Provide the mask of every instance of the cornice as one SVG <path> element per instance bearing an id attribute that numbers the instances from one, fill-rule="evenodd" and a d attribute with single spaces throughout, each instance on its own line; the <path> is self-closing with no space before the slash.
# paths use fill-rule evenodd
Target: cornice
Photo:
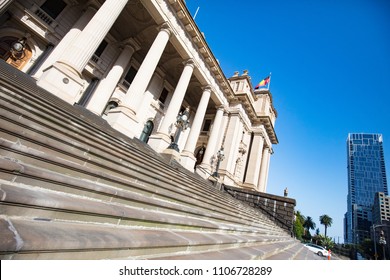
<path id="1" fill-rule="evenodd" d="M 228 80 L 224 74 L 217 60 L 214 56 L 205 39 L 203 33 L 199 29 L 188 10 L 186 5 L 183 0 L 167 0 L 171 6 L 175 11 L 178 18 L 180 20 L 195 46 L 197 47 L 202 58 L 209 69 L 210 73 L 214 76 L 223 93 L 229 102 L 234 99 L 234 93 L 230 86 L 230 84 Z"/>

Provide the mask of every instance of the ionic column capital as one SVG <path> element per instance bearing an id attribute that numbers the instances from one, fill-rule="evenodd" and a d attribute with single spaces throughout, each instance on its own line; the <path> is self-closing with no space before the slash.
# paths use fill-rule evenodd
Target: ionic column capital
<path id="1" fill-rule="evenodd" d="M 184 61 L 183 60 L 183 64 L 186 68 L 186 66 L 192 67 L 193 70 L 195 67 L 195 61 L 192 59 L 188 59 Z"/>
<path id="2" fill-rule="evenodd" d="M 127 39 L 122 42 L 122 46 L 121 46 L 122 48 L 129 47 L 133 49 L 133 52 L 137 51 L 141 48 L 141 44 L 140 43 L 137 39 L 133 38 L 129 38 Z"/>
<path id="3" fill-rule="evenodd" d="M 211 93 L 213 92 L 212 86 L 210 85 L 205 85 L 207 86 L 203 86 L 202 89 L 203 92 L 208 91 Z"/>
<path id="4" fill-rule="evenodd" d="M 173 32 L 172 30 L 173 30 L 169 23 L 167 22 L 165 22 L 158 27 L 159 32 L 165 32 L 168 34 L 169 38 Z"/>

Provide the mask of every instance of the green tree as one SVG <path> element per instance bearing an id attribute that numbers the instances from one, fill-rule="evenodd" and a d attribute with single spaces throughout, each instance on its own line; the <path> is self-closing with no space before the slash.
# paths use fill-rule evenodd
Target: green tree
<path id="1" fill-rule="evenodd" d="M 294 234 L 297 239 L 302 240 L 303 232 L 304 234 L 304 229 L 303 225 L 305 218 L 300 212 L 301 211 L 296 211 L 295 213 L 295 217 L 293 226 L 293 230 Z"/>
<path id="2" fill-rule="evenodd" d="M 302 225 L 303 225 L 303 224 L 305 220 L 306 219 L 304 215 L 302 215 L 302 214 L 299 210 L 295 212 L 295 220 L 299 220 Z"/>
<path id="3" fill-rule="evenodd" d="M 333 221 L 332 218 L 325 214 L 323 216 L 322 214 L 319 218 L 321 224 L 324 225 L 325 229 L 325 238 L 327 235 L 327 228 L 330 227 L 331 227 Z"/>
<path id="4" fill-rule="evenodd" d="M 303 224 L 303 226 L 306 230 L 306 232 L 305 236 L 310 237 L 311 239 L 310 229 L 314 229 L 316 226 L 315 222 L 314 222 L 310 216 L 307 216 Z"/>
<path id="5" fill-rule="evenodd" d="M 332 239 L 323 235 L 321 235 L 321 234 L 317 236 L 318 242 L 318 244 L 326 248 L 327 249 L 333 249 L 335 245 Z"/>

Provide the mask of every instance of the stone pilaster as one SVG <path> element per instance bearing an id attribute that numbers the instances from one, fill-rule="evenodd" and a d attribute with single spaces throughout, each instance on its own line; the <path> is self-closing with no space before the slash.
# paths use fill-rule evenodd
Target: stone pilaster
<path id="1" fill-rule="evenodd" d="M 270 153 L 270 148 L 266 147 L 265 147 L 262 154 L 262 160 L 260 170 L 260 174 L 257 189 L 261 192 L 266 192 L 267 183 L 268 179 L 269 166 L 271 151 Z"/>
<path id="2" fill-rule="evenodd" d="M 241 117 L 239 112 L 232 112 L 230 115 L 230 119 L 228 125 L 225 137 L 225 142 L 221 144 L 224 146 L 225 155 L 225 159 L 220 163 L 219 173 L 223 174 L 225 175 L 224 179 L 224 183 L 232 185 L 234 184 L 234 178 L 233 180 L 234 171 L 237 159 L 239 152 L 239 146 L 243 129 L 243 125 Z"/>
<path id="3" fill-rule="evenodd" d="M 254 136 L 252 144 L 251 150 L 248 161 L 249 160 L 246 174 L 244 184 L 245 187 L 249 187 L 258 190 L 258 184 L 260 173 L 260 168 L 262 160 L 264 141 L 263 135 L 260 131 L 256 131 L 255 133 L 254 131 Z"/>

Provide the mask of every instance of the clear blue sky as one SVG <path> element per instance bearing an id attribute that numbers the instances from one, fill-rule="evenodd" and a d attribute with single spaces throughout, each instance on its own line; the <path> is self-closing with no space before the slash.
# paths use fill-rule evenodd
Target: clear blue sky
<path id="1" fill-rule="evenodd" d="M 272 0 L 226 1 L 186 0 L 187 6 L 193 17 L 199 7 L 195 20 L 227 77 L 232 76 L 237 71 L 248 70 L 254 86 L 272 71 L 270 88 L 278 115 L 275 128 L 279 141 L 271 160 L 267 192 L 282 195 L 285 187 L 289 188 L 289 196 L 297 200 L 296 208 L 306 216 L 311 216 L 323 234 L 325 230 L 319 221 L 319 215 L 326 214 L 333 218 L 333 225 L 328 230 L 328 235 L 343 243 L 343 219 L 347 203 L 347 174 L 346 141 L 349 132 L 383 133 L 387 175 L 390 167 L 390 12 L 390 0 Z"/>

